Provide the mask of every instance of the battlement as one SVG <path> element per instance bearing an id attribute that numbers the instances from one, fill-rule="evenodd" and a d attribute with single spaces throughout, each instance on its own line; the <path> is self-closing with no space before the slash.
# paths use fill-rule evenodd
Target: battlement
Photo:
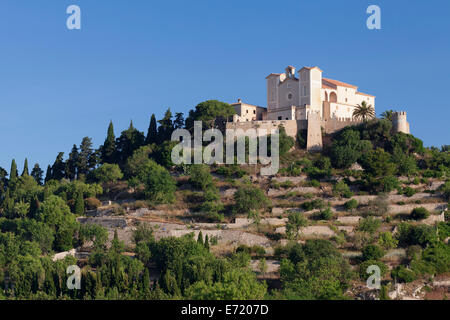
<path id="1" fill-rule="evenodd" d="M 392 113 L 393 117 L 405 117 L 407 116 L 407 112 L 405 111 L 397 111 Z"/>

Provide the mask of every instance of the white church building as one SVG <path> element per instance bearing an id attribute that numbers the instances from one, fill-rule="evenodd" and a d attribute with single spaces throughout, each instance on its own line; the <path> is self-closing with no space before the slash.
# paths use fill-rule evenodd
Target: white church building
<path id="1" fill-rule="evenodd" d="M 364 101 L 375 109 L 375 96 L 357 91 L 359 87 L 343 82 L 323 77 L 323 71 L 317 67 L 304 67 L 298 71 L 296 77 L 296 69 L 292 66 L 288 66 L 283 73 L 271 73 L 266 77 L 267 83 L 267 108 L 244 103 L 240 100 L 232 105 L 235 109 L 237 114 L 233 117 L 233 122 L 240 122 L 270 120 L 307 120 L 310 113 L 313 112 L 319 114 L 321 120 L 335 119 L 350 120 L 356 106 Z"/>

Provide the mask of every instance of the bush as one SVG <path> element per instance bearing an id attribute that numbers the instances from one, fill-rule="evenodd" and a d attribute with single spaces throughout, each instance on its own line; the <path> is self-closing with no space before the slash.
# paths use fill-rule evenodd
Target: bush
<path id="1" fill-rule="evenodd" d="M 378 244 L 386 250 L 392 249 L 396 247 L 399 241 L 394 238 L 393 237 L 391 232 L 381 232 L 379 236 L 378 243 Z"/>
<path id="2" fill-rule="evenodd" d="M 420 245 L 421 247 L 425 247 L 430 244 L 434 243 L 437 239 L 436 235 L 435 228 L 431 226 L 420 224 L 422 225 L 414 225 L 407 223 L 403 222 L 398 225 L 398 232 L 397 237 L 399 241 L 399 246 L 403 247 L 407 247 L 413 245 Z"/>
<path id="3" fill-rule="evenodd" d="M 224 176 L 230 178 L 232 177 L 241 178 L 247 173 L 243 170 L 237 165 L 226 165 L 224 166 L 220 166 L 216 171 L 216 173 Z"/>
<path id="4" fill-rule="evenodd" d="M 331 220 L 333 217 L 333 213 L 330 207 L 329 207 L 324 210 L 320 211 L 319 215 L 317 216 L 322 220 Z"/>
<path id="5" fill-rule="evenodd" d="M 285 154 L 294 146 L 295 142 L 295 140 L 291 137 L 287 135 L 284 127 L 283 126 L 279 126 L 279 155 L 281 156 Z"/>
<path id="6" fill-rule="evenodd" d="M 169 172 L 169 171 L 152 160 L 147 160 L 147 161 L 138 174 L 137 177 L 133 178 L 128 183 L 133 186 L 144 186 L 144 195 L 150 200 L 156 203 L 170 203 L 175 200 L 176 182 Z"/>
<path id="7" fill-rule="evenodd" d="M 426 208 L 422 207 L 418 207 L 418 208 L 413 209 L 411 213 L 410 217 L 415 220 L 420 220 L 428 218 L 430 214 L 428 210 Z"/>
<path id="8" fill-rule="evenodd" d="M 381 220 L 377 219 L 373 217 L 369 217 L 359 220 L 358 229 L 360 231 L 366 232 L 370 234 L 374 234 L 378 229 L 381 225 Z"/>
<path id="9" fill-rule="evenodd" d="M 447 201 L 450 201 L 450 181 L 448 181 L 440 187 L 440 190 Z"/>
<path id="10" fill-rule="evenodd" d="M 322 170 L 327 170 L 331 168 L 331 162 L 330 158 L 323 156 L 319 157 L 314 163 L 315 166 Z"/>
<path id="11" fill-rule="evenodd" d="M 411 197 L 418 192 L 414 189 L 410 187 L 407 187 L 403 189 L 403 194 L 407 196 L 407 197 Z"/>
<path id="12" fill-rule="evenodd" d="M 381 258 L 385 255 L 385 251 L 379 246 L 377 245 L 371 244 L 364 247 L 362 252 L 363 258 L 365 261 L 368 260 L 377 260 Z"/>
<path id="13" fill-rule="evenodd" d="M 348 211 L 356 209 L 358 206 L 359 205 L 357 200 L 356 199 L 352 199 L 348 201 L 344 204 L 344 208 Z"/>
<path id="14" fill-rule="evenodd" d="M 94 210 L 101 206 L 101 202 L 97 198 L 91 197 L 86 199 L 85 200 L 85 205 L 88 210 Z"/>
<path id="15" fill-rule="evenodd" d="M 319 180 L 313 179 L 308 182 L 308 186 L 317 188 L 320 187 L 320 182 L 318 181 Z"/>
<path id="16" fill-rule="evenodd" d="M 235 192 L 234 197 L 235 205 L 234 203 L 233 211 L 236 213 L 248 213 L 252 210 L 259 210 L 268 206 L 269 205 L 269 201 L 264 193 L 261 189 L 249 185 L 247 186 L 242 186 Z"/>
<path id="17" fill-rule="evenodd" d="M 361 279 L 365 281 L 367 280 L 370 275 L 371 277 L 371 273 L 367 273 L 367 268 L 372 265 L 377 265 L 380 269 L 380 276 L 383 277 L 385 276 L 388 270 L 388 267 L 383 262 L 375 260 L 369 260 L 362 262 L 359 267 L 359 274 Z"/>
<path id="18" fill-rule="evenodd" d="M 207 189 L 213 183 L 211 173 L 210 175 L 209 167 L 203 164 L 199 164 L 197 165 L 193 165 L 191 166 L 189 171 L 190 177 L 189 182 L 196 188 L 203 190 L 203 191 Z"/>
<path id="19" fill-rule="evenodd" d="M 321 199 L 314 199 L 314 200 L 307 202 L 305 202 L 301 204 L 301 208 L 306 211 L 310 211 L 314 209 L 323 209 L 325 206 L 325 204 L 323 200 Z"/>
<path id="20" fill-rule="evenodd" d="M 391 273 L 392 278 L 393 278 L 400 282 L 406 282 L 406 283 L 414 281 L 416 279 L 416 275 L 412 270 L 408 269 L 403 266 L 397 266 Z"/>
<path id="21" fill-rule="evenodd" d="M 120 168 L 117 164 L 111 164 L 105 163 L 101 165 L 101 166 L 94 170 L 93 174 L 97 181 L 104 183 L 115 182 L 123 178 L 123 174 Z"/>
<path id="22" fill-rule="evenodd" d="M 342 180 L 338 182 L 333 186 L 333 195 L 337 197 L 340 197 L 349 198 L 353 196 L 353 194 L 350 190 L 349 186 Z"/>

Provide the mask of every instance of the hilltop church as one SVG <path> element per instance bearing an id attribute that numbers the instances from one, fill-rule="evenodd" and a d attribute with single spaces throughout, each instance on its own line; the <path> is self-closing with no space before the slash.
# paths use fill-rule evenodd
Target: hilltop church
<path id="1" fill-rule="evenodd" d="M 307 130 L 307 149 L 311 151 L 317 151 L 322 149 L 322 133 L 333 133 L 347 126 L 358 124 L 362 120 L 353 118 L 353 110 L 364 102 L 375 110 L 375 96 L 357 91 L 359 87 L 344 82 L 322 77 L 323 71 L 317 67 L 304 67 L 297 72 L 294 66 L 288 66 L 283 73 L 271 73 L 266 77 L 267 85 L 267 108 L 245 103 L 239 99 L 237 103 L 231 104 L 236 112 L 232 122 L 227 123 L 227 128 L 236 129 L 264 128 L 269 131 L 283 124 L 288 135 L 295 137 L 300 130 Z M 409 125 L 406 120 L 406 112 L 395 112 L 392 119 L 394 131 L 409 133 Z"/>

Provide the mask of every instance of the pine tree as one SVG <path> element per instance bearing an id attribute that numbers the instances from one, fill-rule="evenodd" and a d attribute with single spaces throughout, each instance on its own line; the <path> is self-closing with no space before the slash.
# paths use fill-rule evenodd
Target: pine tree
<path id="1" fill-rule="evenodd" d="M 101 148 L 101 159 L 102 163 L 108 163 L 112 164 L 116 162 L 115 160 L 116 150 L 116 140 L 114 132 L 114 127 L 112 121 L 110 121 L 110 122 L 107 133 L 107 137 L 102 147 Z"/>
<path id="2" fill-rule="evenodd" d="M 27 158 L 25 158 L 24 166 L 23 171 L 21 175 L 23 178 L 23 176 L 27 176 L 29 175 L 28 162 Z"/>
<path id="3" fill-rule="evenodd" d="M 36 163 L 33 168 L 31 172 L 31 175 L 39 185 L 42 185 L 43 176 L 43 172 L 39 165 L 39 164 Z"/>
<path id="4" fill-rule="evenodd" d="M 75 200 L 75 204 L 74 213 L 78 215 L 81 215 L 85 213 L 85 207 L 84 203 L 83 194 L 82 192 L 77 192 Z"/>
<path id="5" fill-rule="evenodd" d="M 17 165 L 15 159 L 13 159 L 11 163 L 10 176 L 10 182 L 15 182 L 17 180 L 18 176 Z"/>
<path id="6" fill-rule="evenodd" d="M 141 147 L 144 143 L 145 137 L 143 133 L 134 128 L 132 120 L 128 129 L 122 132 L 120 137 L 117 140 L 117 161 L 120 165 L 124 165 L 129 157 L 133 154 L 134 151 Z"/>
<path id="7" fill-rule="evenodd" d="M 78 175 L 82 175 L 80 174 L 86 175 L 92 167 L 92 160 L 91 158 L 93 154 L 92 144 L 92 140 L 88 137 L 84 137 L 81 142 L 79 150 L 78 165 L 77 163 L 78 171 Z"/>
<path id="8" fill-rule="evenodd" d="M 158 122 L 160 125 L 158 129 L 158 143 L 162 143 L 171 139 L 171 137 L 173 130 L 172 114 L 170 110 L 170 108 L 168 108 L 164 115 L 163 119 L 159 120 Z"/>
<path id="9" fill-rule="evenodd" d="M 183 113 L 177 112 L 176 114 L 175 112 L 174 129 L 180 129 L 184 127 L 185 123 L 185 122 L 184 118 Z"/>
<path id="10" fill-rule="evenodd" d="M 156 143 L 157 141 L 158 132 L 157 131 L 157 123 L 156 119 L 155 114 L 152 114 L 150 121 L 150 124 L 148 130 L 147 136 L 145 142 L 145 144 L 149 144 Z"/>

